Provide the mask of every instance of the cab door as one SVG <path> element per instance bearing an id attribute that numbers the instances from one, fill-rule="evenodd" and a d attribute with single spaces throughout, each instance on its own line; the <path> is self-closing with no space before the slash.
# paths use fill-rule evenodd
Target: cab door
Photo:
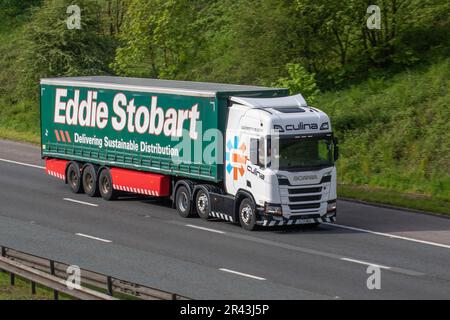
<path id="1" fill-rule="evenodd" d="M 251 111 L 240 115 L 239 122 L 235 118 L 234 128 L 230 127 L 227 131 L 225 159 L 225 171 L 227 187 L 227 192 L 235 195 L 238 190 L 245 190 L 250 192 L 256 200 L 258 193 L 264 193 L 264 183 L 261 179 L 261 169 L 264 165 L 265 145 L 264 139 L 261 139 L 261 132 L 260 120 L 257 115 Z"/>

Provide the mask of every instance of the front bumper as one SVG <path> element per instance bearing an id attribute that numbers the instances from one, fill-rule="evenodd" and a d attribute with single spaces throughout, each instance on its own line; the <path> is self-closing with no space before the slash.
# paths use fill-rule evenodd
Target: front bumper
<path id="1" fill-rule="evenodd" d="M 257 225 L 264 226 L 271 226 L 294 225 L 302 225 L 322 223 L 331 223 L 336 221 L 336 212 L 332 215 L 324 215 L 320 217 L 309 217 L 301 218 L 297 217 L 288 219 L 280 217 L 281 218 L 276 218 L 261 216 L 256 222 Z"/>

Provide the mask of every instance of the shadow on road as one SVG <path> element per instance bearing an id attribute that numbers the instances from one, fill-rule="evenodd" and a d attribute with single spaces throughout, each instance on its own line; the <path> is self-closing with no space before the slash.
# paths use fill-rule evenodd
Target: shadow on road
<path id="1" fill-rule="evenodd" d="M 363 229 L 380 232 L 410 236 L 426 240 L 450 244 L 450 219 L 443 217 L 379 207 L 344 201 L 339 201 L 338 217 L 337 224 Z M 259 228 L 256 232 L 274 233 L 280 235 L 307 234 L 317 235 L 324 234 L 330 235 L 337 234 L 364 233 L 364 231 L 353 230 L 337 227 L 330 225 L 322 224 L 317 226 L 311 225 L 297 225 Z M 172 202 L 167 198 L 161 198 L 128 194 L 123 193 L 117 201 L 124 201 L 137 202 L 168 209 L 172 208 Z M 211 219 L 211 228 L 214 228 L 214 223 L 224 224 L 228 225 L 232 223 L 218 219 Z M 238 224 L 234 223 L 238 227 Z"/>

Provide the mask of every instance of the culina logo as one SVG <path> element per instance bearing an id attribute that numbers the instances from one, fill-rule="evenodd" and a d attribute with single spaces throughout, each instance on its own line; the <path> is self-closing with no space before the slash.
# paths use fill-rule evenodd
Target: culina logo
<path id="1" fill-rule="evenodd" d="M 281 125 L 274 125 L 274 130 L 280 132 L 291 131 L 310 130 L 315 130 L 319 129 L 318 124 L 316 123 L 306 123 L 300 122 L 296 124 L 289 124 L 284 126 L 284 127 Z M 325 130 L 323 129 L 321 128 L 321 130 Z"/>
<path id="2" fill-rule="evenodd" d="M 236 135 L 233 140 L 227 140 L 226 161 L 226 169 L 228 174 L 232 174 L 230 173 L 233 172 L 233 180 L 236 181 L 239 177 L 244 175 L 245 169 L 245 165 L 248 159 L 246 155 L 245 156 L 246 146 L 244 142 L 239 145 L 239 140 Z"/>

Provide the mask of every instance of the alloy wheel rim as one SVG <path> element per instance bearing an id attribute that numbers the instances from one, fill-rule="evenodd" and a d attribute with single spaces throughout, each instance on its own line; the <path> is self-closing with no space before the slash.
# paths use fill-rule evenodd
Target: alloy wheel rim
<path id="1" fill-rule="evenodd" d="M 74 188 L 78 183 L 78 177 L 75 171 L 73 170 L 71 170 L 70 175 L 71 184 Z"/>
<path id="2" fill-rule="evenodd" d="M 252 211 L 251 207 L 248 205 L 241 210 L 241 217 L 244 223 L 247 224 L 250 222 L 252 214 L 253 214 Z"/>
<path id="3" fill-rule="evenodd" d="M 89 173 L 87 173 L 86 178 L 86 183 L 89 190 L 91 190 L 93 187 L 94 182 L 93 181 L 93 176 Z"/>
<path id="4" fill-rule="evenodd" d="M 197 207 L 201 213 L 205 213 L 208 206 L 208 199 L 206 195 L 207 194 L 202 193 L 198 198 L 197 205 Z"/>
<path id="5" fill-rule="evenodd" d="M 102 186 L 102 190 L 103 194 L 107 194 L 109 192 L 110 186 L 107 178 L 105 177 L 103 177 L 101 185 Z"/>
<path id="6" fill-rule="evenodd" d="M 178 200 L 179 206 L 179 207 L 184 213 L 187 209 L 188 205 L 188 201 L 187 194 L 184 192 L 183 191 L 180 195 L 179 202 Z"/>

